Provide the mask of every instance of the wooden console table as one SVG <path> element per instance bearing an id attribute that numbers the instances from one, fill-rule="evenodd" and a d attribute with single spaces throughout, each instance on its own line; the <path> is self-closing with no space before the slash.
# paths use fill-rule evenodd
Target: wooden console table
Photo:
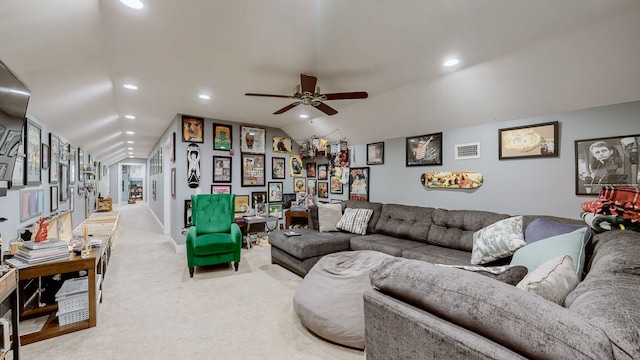
<path id="1" fill-rule="evenodd" d="M 18 308 L 17 273 L 16 269 L 12 269 L 0 278 L 0 303 L 4 303 L 6 299 L 10 297 L 10 305 L 9 307 L 12 312 L 11 323 L 12 321 L 12 330 L 13 336 L 11 340 L 11 348 L 0 351 L 0 359 L 4 359 L 9 352 L 12 351 L 12 358 L 15 360 L 19 360 L 19 352 L 20 342 L 18 339 L 19 330 L 18 325 L 19 325 Z M 1 316 L 5 314 L 0 314 Z"/>
<path id="2" fill-rule="evenodd" d="M 293 225 L 297 224 L 306 225 L 308 224 L 308 212 L 306 211 L 287 211 L 285 214 L 286 219 L 285 224 L 285 228 L 290 230 L 290 226 Z"/>

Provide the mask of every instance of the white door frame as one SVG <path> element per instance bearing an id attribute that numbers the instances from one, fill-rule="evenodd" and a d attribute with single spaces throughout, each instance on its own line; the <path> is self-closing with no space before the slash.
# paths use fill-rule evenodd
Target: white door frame
<path id="1" fill-rule="evenodd" d="M 136 166 L 142 166 L 143 180 L 143 188 L 145 192 L 143 196 L 143 200 L 146 201 L 147 197 L 148 186 L 146 185 L 147 179 L 146 167 L 146 163 L 137 163 L 119 162 L 117 164 L 118 182 L 117 186 L 118 190 L 118 199 L 117 204 L 122 204 L 121 199 L 121 195 L 123 190 L 119 187 L 122 185 L 122 173 L 121 168 L 123 165 Z"/>

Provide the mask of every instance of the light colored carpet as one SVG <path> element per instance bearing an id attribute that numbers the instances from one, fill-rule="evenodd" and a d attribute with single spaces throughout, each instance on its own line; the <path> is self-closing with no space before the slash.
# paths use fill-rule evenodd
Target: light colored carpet
<path id="1" fill-rule="evenodd" d="M 231 266 L 196 268 L 195 278 L 189 278 L 185 253 L 176 254 L 145 202 L 114 207 L 115 211 L 121 211 L 121 228 L 104 281 L 103 292 L 103 303 L 99 305 L 97 327 L 23 346 L 21 350 L 21 358 L 30 360 L 79 359 L 297 359 L 365 359 L 363 352 L 327 342 L 308 332 L 300 323 L 293 310 L 292 299 L 301 278 L 281 267 L 270 263 L 270 248 L 257 246 L 249 250 L 243 249 L 239 272 L 234 272 Z"/>

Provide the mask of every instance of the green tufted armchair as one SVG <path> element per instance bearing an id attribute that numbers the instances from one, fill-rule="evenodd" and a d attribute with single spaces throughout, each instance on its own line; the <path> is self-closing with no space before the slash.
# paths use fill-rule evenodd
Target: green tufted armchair
<path id="1" fill-rule="evenodd" d="M 186 245 L 187 258 L 190 277 L 193 277 L 195 267 L 225 263 L 233 261 L 236 272 L 239 266 L 242 243 L 242 236 L 240 228 L 234 221 L 234 194 L 201 194 L 191 196 L 192 204 L 192 225 L 187 232 Z"/>

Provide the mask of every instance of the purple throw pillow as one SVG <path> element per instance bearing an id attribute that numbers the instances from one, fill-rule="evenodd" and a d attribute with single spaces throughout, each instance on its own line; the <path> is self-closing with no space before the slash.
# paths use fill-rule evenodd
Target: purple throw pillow
<path id="1" fill-rule="evenodd" d="M 528 244 L 554 236 L 569 233 L 581 228 L 586 227 L 587 229 L 583 241 L 585 245 L 591 240 L 591 230 L 588 226 L 582 225 L 578 225 L 564 224 L 542 218 L 537 218 L 530 223 L 526 228 L 524 234 L 525 240 Z"/>

